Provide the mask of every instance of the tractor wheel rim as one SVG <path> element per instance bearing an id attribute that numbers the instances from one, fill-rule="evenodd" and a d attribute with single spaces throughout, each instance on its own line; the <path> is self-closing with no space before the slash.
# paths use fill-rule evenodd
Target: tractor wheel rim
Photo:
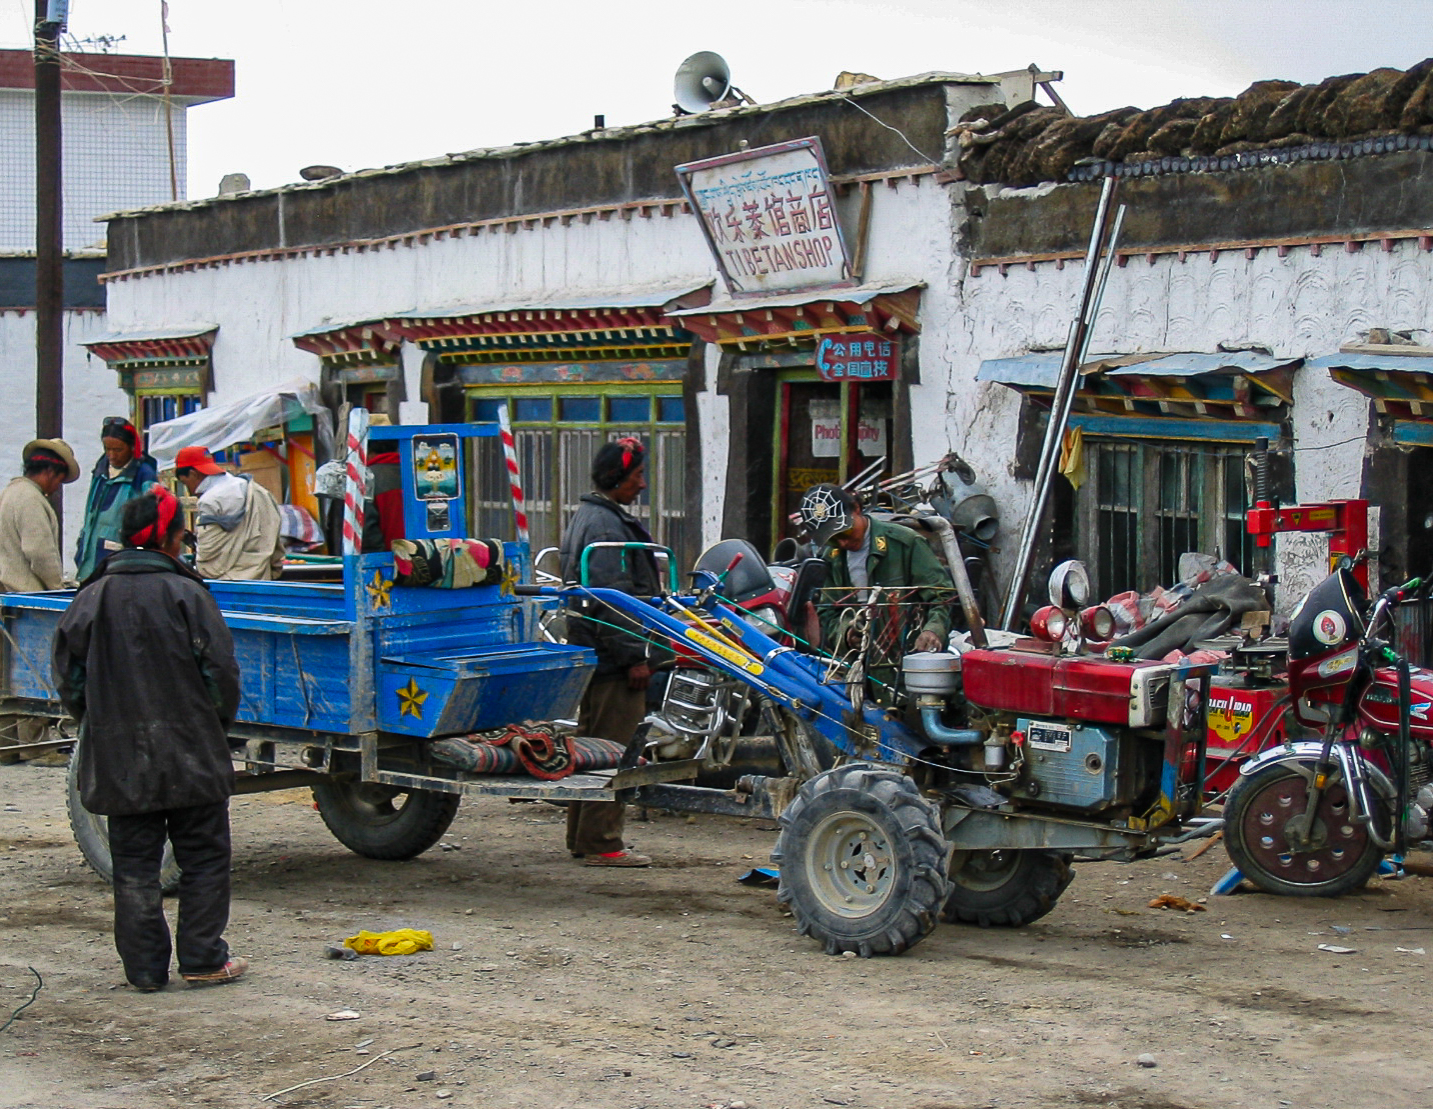
<path id="1" fill-rule="evenodd" d="M 811 889 L 823 908 L 836 915 L 852 918 L 864 917 L 880 908 L 891 895 L 896 879 L 896 863 L 889 835 L 879 824 L 866 815 L 851 811 L 841 811 L 827 816 L 813 829 L 808 857 Z"/>
<path id="2" fill-rule="evenodd" d="M 353 791 L 349 799 L 352 808 L 363 818 L 372 821 L 380 821 L 395 818 L 401 811 L 408 798 L 407 791 L 375 783 L 360 783 Z"/>
<path id="3" fill-rule="evenodd" d="M 1021 859 L 1016 851 L 992 850 L 957 852 L 953 855 L 950 867 L 950 875 L 962 887 L 971 891 L 988 892 L 1002 888 L 1010 879 Z"/>

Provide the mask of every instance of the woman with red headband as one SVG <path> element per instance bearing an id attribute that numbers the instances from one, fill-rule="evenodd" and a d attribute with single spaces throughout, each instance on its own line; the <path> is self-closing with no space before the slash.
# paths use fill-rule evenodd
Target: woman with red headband
<path id="1" fill-rule="evenodd" d="M 227 734 L 239 704 L 239 674 L 230 633 L 202 579 L 178 560 L 186 527 L 178 500 L 160 485 L 125 504 L 120 525 L 126 547 L 110 556 L 81 587 L 59 621 L 53 645 L 53 679 L 66 708 L 80 724 L 78 776 L 81 800 L 88 811 L 107 816 L 114 882 L 115 942 L 128 982 L 143 993 L 161 989 L 168 983 L 172 948 L 177 948 L 179 974 L 193 986 L 229 982 L 243 975 L 247 962 L 231 956 L 223 935 L 229 914 L 230 850 L 228 804 L 235 780 Z M 181 873 L 178 940 L 173 946 L 163 910 L 160 872 L 165 840 L 171 841 Z"/>
<path id="2" fill-rule="evenodd" d="M 154 462 L 144 454 L 140 433 L 128 419 L 118 416 L 105 417 L 100 433 L 104 452 L 94 467 L 81 531 L 76 549 L 76 575 L 82 582 L 111 554 L 122 547 L 121 520 L 124 506 L 151 486 L 158 479 Z"/>

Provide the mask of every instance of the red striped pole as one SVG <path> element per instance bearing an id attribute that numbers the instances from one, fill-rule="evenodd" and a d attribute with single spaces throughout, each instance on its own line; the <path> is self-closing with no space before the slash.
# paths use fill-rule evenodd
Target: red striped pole
<path id="1" fill-rule="evenodd" d="M 509 476 L 512 503 L 514 508 L 518 541 L 530 547 L 530 535 L 515 446 L 515 442 L 511 428 L 509 408 L 506 402 L 498 408 L 498 418 L 505 461 Z"/>
<path id="2" fill-rule="evenodd" d="M 365 503 L 368 478 L 368 467 L 366 454 L 369 422 L 369 414 L 366 408 L 354 407 L 350 412 L 347 433 L 346 473 L 343 530 L 343 555 L 357 555 L 361 553 Z"/>

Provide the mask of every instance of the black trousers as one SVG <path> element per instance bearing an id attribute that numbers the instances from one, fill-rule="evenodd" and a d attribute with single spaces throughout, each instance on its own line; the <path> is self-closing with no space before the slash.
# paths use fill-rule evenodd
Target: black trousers
<path id="1" fill-rule="evenodd" d="M 129 982 L 137 986 L 158 986 L 168 981 L 172 948 L 169 928 L 163 911 L 160 873 L 166 838 L 171 842 L 182 873 L 178 893 L 177 955 L 180 974 L 208 973 L 222 968 L 230 956 L 223 935 L 229 916 L 231 851 L 228 800 L 203 805 L 109 818 L 109 839 L 113 865 L 115 910 L 115 943 Z"/>
<path id="2" fill-rule="evenodd" d="M 625 674 L 592 679 L 580 705 L 577 733 L 628 744 L 646 714 L 646 694 L 644 690 L 631 690 Z M 567 848 L 576 855 L 613 854 L 624 850 L 625 805 L 617 802 L 584 801 L 570 803 L 567 810 Z"/>

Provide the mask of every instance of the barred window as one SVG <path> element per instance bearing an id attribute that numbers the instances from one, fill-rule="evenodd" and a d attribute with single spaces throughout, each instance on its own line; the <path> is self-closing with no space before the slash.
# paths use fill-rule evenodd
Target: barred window
<path id="1" fill-rule="evenodd" d="M 1246 448 L 1237 445 L 1192 441 L 1133 440 L 1090 436 L 1086 438 L 1087 478 L 1075 497 L 1077 551 L 1092 571 L 1101 598 L 1132 589 L 1144 593 L 1156 585 L 1171 586 L 1177 582 L 1179 557 L 1186 552 L 1198 551 L 1226 559 L 1243 573 L 1251 573 L 1253 545 L 1244 524 L 1248 501 L 1244 473 Z"/>

